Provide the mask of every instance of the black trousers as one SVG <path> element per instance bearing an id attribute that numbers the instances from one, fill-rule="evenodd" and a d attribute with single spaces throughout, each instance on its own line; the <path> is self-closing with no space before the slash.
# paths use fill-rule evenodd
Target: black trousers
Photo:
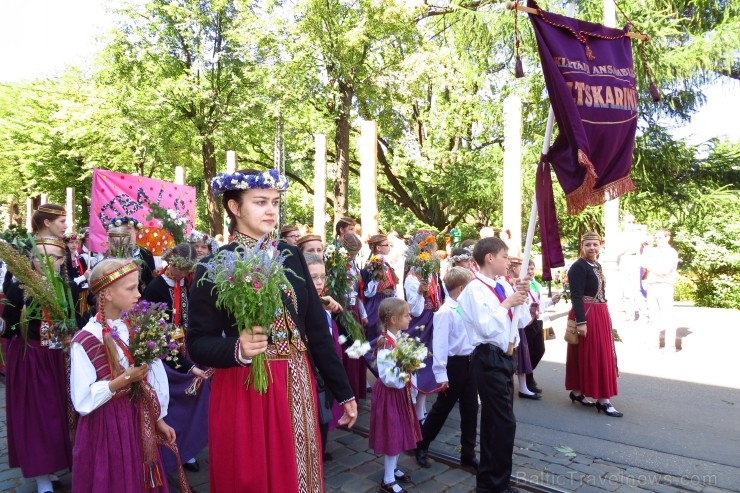
<path id="1" fill-rule="evenodd" d="M 513 380 L 516 364 L 516 358 L 507 356 L 500 348 L 487 344 L 482 344 L 476 347 L 472 363 L 472 368 L 478 388 L 481 404 L 480 449 L 480 464 L 476 480 L 476 491 L 480 493 L 487 492 L 497 493 L 508 487 L 512 470 L 512 462 L 516 425 L 513 409 L 513 397 L 514 389 Z"/>
<path id="2" fill-rule="evenodd" d="M 524 328 L 527 340 L 532 368 L 534 371 L 545 353 L 545 344 L 543 330 L 543 322 L 539 320 L 534 320 L 529 325 Z"/>
<path id="3" fill-rule="evenodd" d="M 447 371 L 449 388 L 438 394 L 437 398 L 422 427 L 422 440 L 416 445 L 422 448 L 427 449 L 432 441 L 437 437 L 456 402 L 459 402 L 459 408 L 461 423 L 461 460 L 475 460 L 475 449 L 477 430 L 478 409 L 477 388 L 471 369 L 470 356 L 449 356 L 447 364 Z"/>

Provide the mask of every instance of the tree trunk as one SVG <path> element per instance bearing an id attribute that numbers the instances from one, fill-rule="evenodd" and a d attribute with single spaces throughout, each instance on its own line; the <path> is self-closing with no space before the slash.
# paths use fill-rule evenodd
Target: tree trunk
<path id="1" fill-rule="evenodd" d="M 351 128 L 350 123 L 350 115 L 351 105 L 354 94 L 352 84 L 341 81 L 338 83 L 340 99 L 339 115 L 336 120 L 336 133 L 335 137 L 336 161 L 334 191 L 334 220 L 335 224 L 340 218 L 347 216 L 348 212 L 348 195 L 349 161 L 350 135 Z"/>
<path id="2" fill-rule="evenodd" d="M 213 196 L 211 184 L 212 180 L 216 176 L 217 166 L 214 144 L 210 137 L 204 137 L 202 145 L 202 151 L 204 178 L 206 185 L 206 199 L 208 218 L 209 234 L 214 236 L 223 232 L 223 211 L 217 199 Z"/>

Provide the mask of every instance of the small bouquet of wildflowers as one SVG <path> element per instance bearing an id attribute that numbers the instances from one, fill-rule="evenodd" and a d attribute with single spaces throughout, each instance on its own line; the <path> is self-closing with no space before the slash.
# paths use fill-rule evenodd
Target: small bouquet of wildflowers
<path id="1" fill-rule="evenodd" d="M 408 382 L 413 374 L 418 370 L 427 366 L 422 362 L 431 355 L 426 346 L 421 342 L 419 338 L 413 338 L 405 333 L 401 333 L 398 337 L 395 346 L 386 357 L 394 362 L 395 366 L 389 370 L 393 375 L 403 379 Z"/>
<path id="2" fill-rule="evenodd" d="M 432 275 L 440 272 L 440 260 L 436 252 L 437 245 L 435 236 L 429 231 L 422 230 L 416 234 L 407 251 L 406 256 L 406 263 L 408 267 L 413 268 L 422 280 L 428 281 Z"/>
<path id="3" fill-rule="evenodd" d="M 327 276 L 325 294 L 333 298 L 342 306 L 343 310 L 339 315 L 339 321 L 346 330 L 349 338 L 355 342 L 346 352 L 352 359 L 357 359 L 370 350 L 369 343 L 366 347 L 361 343 L 366 342 L 364 331 L 362 327 L 347 309 L 354 279 L 350 272 L 350 260 L 348 252 L 343 246 L 337 247 L 329 244 L 324 253 Z M 365 352 L 359 354 L 360 350 L 366 348 Z"/>
<path id="4" fill-rule="evenodd" d="M 371 255 L 365 265 L 365 269 L 367 269 L 371 274 L 371 278 L 376 281 L 382 281 L 385 277 L 385 265 L 384 258 L 380 255 Z"/>
<path id="5" fill-rule="evenodd" d="M 226 309 L 236 320 L 239 331 L 252 331 L 254 326 L 261 326 L 269 337 L 273 332 L 272 327 L 275 319 L 284 315 L 283 295 L 289 296 L 291 287 L 286 277 L 285 258 L 289 253 L 285 251 L 279 254 L 271 248 L 267 248 L 266 240 L 262 240 L 253 247 L 239 246 L 233 251 L 222 250 L 205 263 L 206 272 L 200 282 L 206 280 L 214 284 L 213 291 L 218 293 L 217 307 Z M 266 353 L 262 353 L 252 358 L 250 374 L 245 383 L 247 387 L 253 382 L 255 390 L 261 394 L 266 393 L 268 386 L 268 370 Z"/>
<path id="6" fill-rule="evenodd" d="M 139 301 L 132 309 L 122 313 L 122 319 L 126 321 L 130 334 L 129 349 L 133 358 L 135 366 L 151 363 L 158 360 L 176 361 L 179 345 L 173 338 L 176 328 L 169 320 L 166 303 L 155 303 L 147 301 Z M 136 398 L 140 391 L 140 382 L 134 382 L 132 386 L 132 399 Z"/>

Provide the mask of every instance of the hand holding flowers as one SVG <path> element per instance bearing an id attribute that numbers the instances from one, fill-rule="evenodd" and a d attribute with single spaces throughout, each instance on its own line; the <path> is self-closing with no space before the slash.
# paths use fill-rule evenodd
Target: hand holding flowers
<path id="1" fill-rule="evenodd" d="M 408 382 L 412 374 L 416 373 L 416 371 L 427 366 L 423 362 L 430 354 L 426 346 L 421 342 L 419 338 L 411 338 L 407 333 L 403 333 L 398 336 L 396 344 L 385 357 L 394 361 L 394 366 L 389 370 L 393 375 L 403 379 Z"/>

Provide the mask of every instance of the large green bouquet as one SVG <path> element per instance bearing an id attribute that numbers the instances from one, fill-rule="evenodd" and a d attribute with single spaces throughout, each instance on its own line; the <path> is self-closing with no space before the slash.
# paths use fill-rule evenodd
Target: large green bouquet
<path id="1" fill-rule="evenodd" d="M 226 309 L 235 319 L 239 330 L 253 332 L 253 327 L 261 326 L 267 335 L 271 336 L 275 319 L 286 315 L 282 296 L 291 289 L 286 276 L 286 269 L 283 264 L 288 252 L 278 253 L 275 249 L 267 247 L 264 239 L 252 248 L 240 245 L 234 251 L 222 250 L 205 263 L 206 273 L 200 282 L 206 280 L 214 284 L 212 291 L 218 293 L 217 307 Z M 262 353 L 252 358 L 250 375 L 245 383 L 247 387 L 253 382 L 255 390 L 261 394 L 266 392 L 268 387 L 268 370 L 266 353 Z"/>

